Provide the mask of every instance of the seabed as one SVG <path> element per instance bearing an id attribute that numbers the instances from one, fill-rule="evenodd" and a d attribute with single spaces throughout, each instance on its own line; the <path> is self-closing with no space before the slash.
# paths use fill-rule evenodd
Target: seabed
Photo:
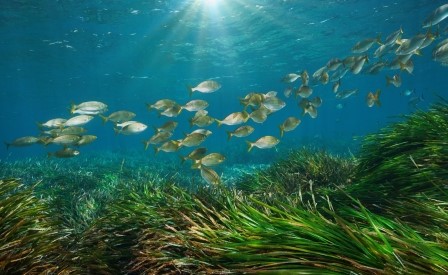
<path id="1" fill-rule="evenodd" d="M 171 165 L 144 166 L 137 160 L 124 162 L 118 157 L 108 156 L 89 161 L 79 158 L 75 161 L 43 160 L 31 159 L 14 162 L 0 162 L 0 274 L 240 274 L 244 273 L 323 274 L 447 274 L 448 268 L 448 103 L 442 100 L 427 111 L 418 111 L 363 139 L 359 154 L 340 156 L 319 149 L 307 148 L 297 149 L 271 165 L 254 165 L 250 170 L 241 166 L 230 167 L 224 174 L 232 174 L 220 185 L 206 186 L 190 168 L 173 174 Z"/>

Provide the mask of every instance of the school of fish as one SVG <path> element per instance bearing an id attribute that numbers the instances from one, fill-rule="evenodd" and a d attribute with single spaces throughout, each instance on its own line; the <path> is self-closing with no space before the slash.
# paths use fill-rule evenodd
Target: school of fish
<path id="1" fill-rule="evenodd" d="M 422 50 L 441 37 L 438 32 L 438 24 L 448 17 L 448 3 L 433 11 L 423 23 L 422 28 L 427 29 L 426 33 L 421 33 L 409 38 L 403 38 L 404 32 L 401 28 L 388 35 L 383 41 L 378 37 L 365 39 L 355 44 L 351 50 L 353 54 L 344 58 L 333 58 L 311 75 L 305 69 L 300 72 L 288 73 L 280 80 L 288 85 L 284 92 L 284 97 L 288 98 L 293 94 L 301 111 L 302 118 L 306 114 L 315 119 L 318 115 L 317 109 L 324 103 L 319 96 L 311 98 L 315 86 L 332 84 L 332 91 L 337 100 L 343 100 L 360 92 L 358 88 L 341 89 L 342 79 L 348 74 L 356 75 L 360 73 L 374 75 L 386 69 L 399 71 L 386 77 L 386 84 L 399 88 L 402 84 L 401 72 L 412 74 L 414 67 L 412 57 L 422 54 Z M 265 93 L 255 92 L 249 93 L 239 100 L 242 107 L 242 111 L 234 112 L 221 119 L 211 117 L 206 109 L 210 106 L 207 101 L 202 99 L 194 99 L 182 105 L 170 99 L 162 99 L 147 105 L 147 109 L 157 111 L 159 115 L 174 119 L 156 128 L 154 134 L 143 142 L 145 151 L 152 144 L 156 155 L 161 151 L 169 153 L 177 152 L 181 148 L 186 147 L 193 148 L 188 155 L 180 157 L 182 163 L 188 160 L 192 163 L 191 168 L 199 170 L 202 178 L 209 184 L 220 184 L 221 178 L 212 167 L 224 162 L 227 157 L 217 152 L 208 153 L 207 148 L 199 146 L 213 133 L 205 128 L 215 123 L 219 126 L 239 126 L 232 131 L 226 130 L 228 141 L 233 137 L 244 138 L 254 133 L 254 127 L 245 124 L 250 120 L 256 123 L 264 123 L 272 113 L 279 111 L 286 106 L 286 102 L 280 98 L 277 92 L 271 91 Z M 79 148 L 95 141 L 97 136 L 87 134 L 84 126 L 97 116 L 105 123 L 112 123 L 115 134 L 128 135 L 142 134 L 149 127 L 145 124 L 135 120 L 136 114 L 127 110 L 119 110 L 106 115 L 108 108 L 107 104 L 97 101 L 88 101 L 77 104 L 72 104 L 70 108 L 71 118 L 54 118 L 38 125 L 41 133 L 37 136 L 28 136 L 20 137 L 10 142 L 5 142 L 7 149 L 11 146 L 21 147 L 36 144 L 48 145 L 53 144 L 61 146 L 59 150 L 48 153 L 48 157 L 70 158 L 80 155 Z M 179 139 L 172 138 L 179 122 L 174 120 L 183 110 L 195 113 L 189 120 L 190 126 L 201 127 Z M 249 152 L 255 147 L 262 149 L 274 148 L 281 140 L 273 135 L 266 135 L 251 141 L 246 140 Z M 437 44 L 432 51 L 432 59 L 444 66 L 448 66 L 448 37 Z M 221 84 L 214 80 L 206 80 L 193 87 L 187 87 L 191 97 L 195 91 L 204 94 L 216 92 L 221 88 Z M 301 124 L 301 118 L 291 116 L 279 125 L 280 133 L 278 137 L 282 138 L 286 132 L 292 131 Z M 381 106 L 380 98 L 381 90 L 377 89 L 375 92 L 369 91 L 366 98 L 367 107 Z M 413 90 L 406 90 L 403 95 L 410 96 L 416 92 Z M 300 79 L 300 87 L 292 87 L 290 83 L 294 83 Z M 338 104 L 336 108 L 342 108 L 343 104 Z M 379 45 L 373 50 L 374 45 Z"/>

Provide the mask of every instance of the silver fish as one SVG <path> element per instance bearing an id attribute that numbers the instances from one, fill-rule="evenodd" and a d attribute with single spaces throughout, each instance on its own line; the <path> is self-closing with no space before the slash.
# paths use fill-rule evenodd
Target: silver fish
<path id="1" fill-rule="evenodd" d="M 444 4 L 433 11 L 431 15 L 425 20 L 422 27 L 425 28 L 427 28 L 435 25 L 439 23 L 445 19 L 447 16 L 448 18 L 448 4 Z"/>
<path id="2" fill-rule="evenodd" d="M 280 141 L 279 139 L 273 136 L 263 136 L 256 141 L 254 142 L 246 141 L 248 145 L 248 152 L 250 152 L 254 146 L 260 149 L 266 149 L 271 148 L 277 145 Z"/>
<path id="3" fill-rule="evenodd" d="M 69 119 L 64 123 L 64 127 L 75 126 L 81 126 L 86 124 L 95 117 L 88 115 L 79 115 Z"/>
<path id="4" fill-rule="evenodd" d="M 337 99 L 345 99 L 357 93 L 358 91 L 358 89 L 349 89 L 351 90 L 346 90 L 337 92 L 335 96 L 336 96 Z"/>
<path id="5" fill-rule="evenodd" d="M 55 152 L 50 152 L 48 153 L 48 157 L 52 157 L 53 156 L 59 158 L 69 158 L 74 157 L 80 154 L 80 152 L 76 150 L 71 148 L 66 147 L 62 149 Z"/>
<path id="6" fill-rule="evenodd" d="M 220 89 L 221 88 L 221 84 L 213 80 L 207 80 L 200 83 L 197 86 L 193 87 L 189 87 L 189 91 L 190 95 L 191 96 L 193 92 L 197 91 L 203 93 L 211 93 L 216 91 Z"/>
<path id="7" fill-rule="evenodd" d="M 36 137 L 30 136 L 26 136 L 24 137 L 20 137 L 9 143 L 8 142 L 4 142 L 8 150 L 10 146 L 20 147 L 27 146 L 38 143 L 43 143 L 41 139 Z"/>

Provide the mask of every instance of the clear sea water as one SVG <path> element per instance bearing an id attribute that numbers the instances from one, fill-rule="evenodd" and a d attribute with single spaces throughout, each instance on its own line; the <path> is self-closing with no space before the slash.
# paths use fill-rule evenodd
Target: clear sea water
<path id="1" fill-rule="evenodd" d="M 436 43 L 447 37 L 448 18 L 438 26 L 440 37 L 419 55 L 412 58 L 415 68 L 412 74 L 386 69 L 375 75 L 348 73 L 342 80 L 341 89 L 359 88 L 359 94 L 342 100 L 335 98 L 330 84 L 315 86 L 312 97 L 319 96 L 324 100 L 315 119 L 302 115 L 294 97 L 286 98 L 282 94 L 287 85 L 279 80 L 286 74 L 306 70 L 311 74 L 333 58 L 344 58 L 354 54 L 350 51 L 356 42 L 381 35 L 383 39 L 401 27 L 405 39 L 427 31 L 420 25 L 433 10 L 446 2 L 438 0 L 381 0 L 375 1 L 341 0 L 326 1 L 262 0 L 109 1 L 55 0 L 6 0 L 0 2 L 0 84 L 1 141 L 9 142 L 21 136 L 40 135 L 36 123 L 59 117 L 70 118 L 68 109 L 71 103 L 95 100 L 108 104 L 109 111 L 128 110 L 137 113 L 136 119 L 150 126 L 145 132 L 134 136 L 115 135 L 111 122 L 104 125 L 98 117 L 85 126 L 89 133 L 99 137 L 94 143 L 80 148 L 81 156 L 108 156 L 115 153 L 131 158 L 138 153 L 149 161 L 177 161 L 177 154 L 160 153 L 155 157 L 153 150 L 144 151 L 142 141 L 153 135 L 153 126 L 158 127 L 171 118 L 160 117 L 146 109 L 146 104 L 168 98 L 183 104 L 192 99 L 203 99 L 209 102 L 208 115 L 220 119 L 233 112 L 243 110 L 238 100 L 250 92 L 276 91 L 287 104 L 285 108 L 269 116 L 264 124 L 247 122 L 257 129 L 247 138 L 233 138 L 228 143 L 225 130 L 235 130 L 236 126 L 208 127 L 213 133 L 203 145 L 211 152 L 219 152 L 227 156 L 227 165 L 237 163 L 269 163 L 292 148 L 311 145 L 342 153 L 357 150 L 362 137 L 400 119 L 401 115 L 416 111 L 402 91 L 415 89 L 417 95 L 423 95 L 424 101 L 417 104 L 417 109 L 426 109 L 440 96 L 448 98 L 448 68 L 432 60 L 431 52 Z M 303 121 L 294 131 L 286 133 L 277 148 L 264 150 L 254 149 L 247 154 L 245 140 L 253 141 L 264 135 L 279 136 L 279 125 L 288 116 L 297 116 Z M 9 161 L 31 157 L 46 159 L 47 153 L 59 149 L 54 145 L 46 146 L 36 145 L 22 148 L 0 149 L 0 160 Z M 205 94 L 196 93 L 190 98 L 186 87 L 211 78 L 222 84 L 222 88 L 215 93 Z M 194 114 L 184 111 L 175 120 L 180 123 L 172 138 L 181 138 L 196 127 L 190 128 L 188 120 Z M 365 101 L 367 93 L 381 88 L 381 107 L 368 108 Z M 391 76 L 397 72 L 402 76 L 403 84 L 398 88 L 386 85 L 386 75 Z M 183 155 L 192 150 L 186 147 L 178 152 Z M 379 46 L 374 44 L 369 55 Z M 378 61 L 371 56 L 371 63 Z"/>

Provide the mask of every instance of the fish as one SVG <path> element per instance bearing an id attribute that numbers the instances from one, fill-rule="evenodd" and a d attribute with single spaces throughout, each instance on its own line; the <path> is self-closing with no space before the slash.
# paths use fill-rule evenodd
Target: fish
<path id="1" fill-rule="evenodd" d="M 246 141 L 248 145 L 248 150 L 246 151 L 250 152 L 254 146 L 260 149 L 266 149 L 271 148 L 277 145 L 280 141 L 279 139 L 273 136 L 271 136 L 267 135 L 269 136 L 264 136 L 260 138 L 254 142 Z"/>
<path id="2" fill-rule="evenodd" d="M 396 87 L 400 87 L 402 83 L 402 80 L 400 75 L 399 74 L 395 74 L 395 75 L 391 77 L 387 76 L 386 77 L 386 83 L 388 87 L 391 84 L 395 86 Z"/>
<path id="3" fill-rule="evenodd" d="M 448 4 L 444 4 L 433 11 L 424 21 L 422 27 L 424 28 L 428 28 L 437 24 L 444 20 L 447 16 L 448 18 Z"/>
<path id="4" fill-rule="evenodd" d="M 226 140 L 230 140 L 232 136 L 239 137 L 245 137 L 250 135 L 255 130 L 252 126 L 248 125 L 244 125 L 239 127 L 233 131 L 226 131 L 228 139 Z"/>
<path id="5" fill-rule="evenodd" d="M 151 136 L 149 140 L 143 141 L 143 142 L 145 146 L 144 148 L 146 151 L 149 146 L 149 144 L 159 144 L 168 140 L 172 135 L 172 133 L 170 132 L 158 132 Z"/>
<path id="6" fill-rule="evenodd" d="M 261 94 L 263 93 L 258 93 L 252 92 L 248 94 L 245 97 L 240 99 L 240 103 L 246 108 L 248 106 L 252 106 L 256 107 L 260 106 L 265 99 L 265 95 Z"/>
<path id="7" fill-rule="evenodd" d="M 425 38 L 422 44 L 420 45 L 419 50 L 423 50 L 422 49 L 427 47 L 432 44 L 439 35 L 438 33 L 435 34 L 430 31 L 432 30 L 429 29 L 425 36 Z"/>
<path id="8" fill-rule="evenodd" d="M 93 135 L 83 135 L 85 136 L 81 136 L 81 138 L 77 141 L 75 145 L 78 146 L 86 145 L 91 143 L 97 139 L 97 136 Z"/>
<path id="9" fill-rule="evenodd" d="M 283 82 L 287 83 L 291 83 L 295 81 L 302 76 L 300 74 L 292 73 L 288 73 L 290 74 L 286 74 L 281 80 Z"/>
<path id="10" fill-rule="evenodd" d="M 163 111 L 159 113 L 159 116 L 173 117 L 177 117 L 181 112 L 182 111 L 182 107 L 180 105 L 176 104 L 175 105 L 171 107 L 166 109 Z"/>
<path id="11" fill-rule="evenodd" d="M 382 45 L 381 45 L 375 50 L 374 54 L 373 54 L 375 58 L 379 58 L 383 57 L 386 53 L 388 53 L 391 48 L 391 46 L 389 45 L 384 44 Z"/>
<path id="12" fill-rule="evenodd" d="M 190 96 L 191 96 L 193 92 L 197 91 L 203 93 L 212 93 L 220 89 L 221 88 L 221 84 L 213 80 L 207 80 L 198 84 L 197 86 L 193 87 L 189 86 L 188 88 Z"/>
<path id="13" fill-rule="evenodd" d="M 307 86 L 309 82 L 309 75 L 307 71 L 308 70 L 303 70 L 301 74 L 302 85 L 303 85 Z"/>
<path id="14" fill-rule="evenodd" d="M 189 120 L 190 126 L 191 128 L 194 124 L 195 125 L 199 127 L 206 127 L 210 125 L 214 122 L 215 122 L 215 119 L 207 115 L 209 113 L 205 110 L 199 110 L 201 111 L 197 111 L 194 116 L 190 119 Z"/>
<path id="15" fill-rule="evenodd" d="M 197 111 L 206 109 L 209 105 L 207 101 L 203 100 L 192 100 L 185 104 L 186 105 L 181 106 L 181 108 L 191 112 L 195 112 Z"/>
<path id="16" fill-rule="evenodd" d="M 56 137 L 49 142 L 51 143 L 66 146 L 72 145 L 76 145 L 81 139 L 81 137 L 77 135 L 63 135 Z"/>
<path id="17" fill-rule="evenodd" d="M 405 63 L 400 63 L 400 68 L 403 72 L 403 70 L 408 72 L 409 74 L 413 74 L 412 73 L 414 69 L 414 62 L 413 64 L 412 59 L 410 59 Z"/>
<path id="18" fill-rule="evenodd" d="M 400 39 L 403 33 L 403 31 L 401 27 L 399 27 L 401 28 L 391 33 L 385 40 L 383 45 L 386 46 L 390 46 L 396 43 L 396 41 Z"/>
<path id="19" fill-rule="evenodd" d="M 284 93 L 283 93 L 286 98 L 289 98 L 290 97 L 293 90 L 293 87 L 287 87 L 284 91 Z"/>
<path id="20" fill-rule="evenodd" d="M 322 74 L 326 73 L 327 69 L 328 70 L 326 66 L 324 66 L 320 68 L 314 72 L 312 76 L 314 78 L 312 79 L 317 79 L 317 80 L 321 78 L 322 76 Z"/>
<path id="21" fill-rule="evenodd" d="M 316 96 L 316 97 L 310 100 L 309 102 L 312 106 L 316 107 L 316 108 L 321 106 L 323 101 L 322 100 L 319 96 Z"/>
<path id="22" fill-rule="evenodd" d="M 444 40 L 436 45 L 432 52 L 432 59 L 435 61 L 442 63 L 447 63 L 448 61 L 448 38 Z"/>
<path id="23" fill-rule="evenodd" d="M 97 110 L 95 109 L 91 110 L 77 109 L 70 113 L 73 114 L 77 114 L 92 115 L 96 115 L 104 113 L 108 110 L 107 109 L 101 110 Z"/>
<path id="24" fill-rule="evenodd" d="M 81 126 L 86 124 L 94 118 L 93 116 L 87 115 L 79 115 L 69 119 L 64 123 L 64 127 L 75 126 Z"/>
<path id="25" fill-rule="evenodd" d="M 333 71 L 339 68 L 343 63 L 343 61 L 337 58 L 332 58 L 334 59 L 331 59 L 327 62 L 326 67 L 329 71 Z"/>
<path id="26" fill-rule="evenodd" d="M 37 123 L 39 128 L 41 129 L 44 128 L 60 128 L 64 126 L 64 124 L 67 120 L 68 119 L 58 118 L 54 118 L 56 119 L 51 119 L 47 121 L 44 123 Z"/>
<path id="27" fill-rule="evenodd" d="M 353 74 L 358 74 L 362 69 L 366 61 L 367 63 L 369 59 L 367 55 L 366 55 L 357 59 L 353 65 L 350 69 Z"/>
<path id="28" fill-rule="evenodd" d="M 203 141 L 204 142 L 207 137 L 207 135 L 200 133 L 190 133 L 192 134 L 188 134 L 184 139 L 180 140 L 180 142 L 179 146 L 181 147 L 183 146 L 188 147 L 192 147 L 200 145 Z"/>
<path id="29" fill-rule="evenodd" d="M 407 90 L 403 90 L 400 94 L 404 96 L 410 96 L 415 94 L 415 89 L 405 89 Z"/>
<path id="30" fill-rule="evenodd" d="M 288 132 L 294 130 L 301 122 L 301 120 L 295 117 L 289 117 L 279 126 L 280 130 L 280 137 L 283 137 L 284 133 L 284 132 Z"/>
<path id="31" fill-rule="evenodd" d="M 167 122 L 162 125 L 162 126 L 157 128 L 155 127 L 156 132 L 173 132 L 176 128 L 178 126 L 178 122 L 174 121 L 167 121 Z"/>
<path id="32" fill-rule="evenodd" d="M 22 147 L 32 145 L 38 143 L 43 143 L 42 140 L 42 139 L 32 136 L 26 136 L 15 139 L 11 142 L 5 142 L 6 147 L 8 150 L 10 146 L 18 147 Z"/>
<path id="33" fill-rule="evenodd" d="M 333 73 L 330 77 L 330 81 L 332 82 L 337 81 L 343 78 L 349 70 L 349 67 L 343 66 L 342 66 Z"/>
<path id="34" fill-rule="evenodd" d="M 244 123 L 249 119 L 249 113 L 245 112 L 247 111 L 244 111 L 240 112 L 235 112 L 230 114 L 225 118 L 222 120 L 216 120 L 218 126 L 219 128 L 222 124 L 229 125 L 236 125 Z"/>
<path id="35" fill-rule="evenodd" d="M 271 112 L 270 110 L 263 106 L 260 107 L 260 108 L 252 112 L 249 116 L 254 122 L 259 123 L 263 123 L 265 120 L 266 122 L 267 117 Z"/>
<path id="36" fill-rule="evenodd" d="M 344 57 L 343 64 L 344 66 L 343 67 L 349 68 L 353 66 L 353 64 L 361 57 L 357 55 L 353 55 L 355 56 L 349 56 L 345 58 Z"/>
<path id="37" fill-rule="evenodd" d="M 341 83 L 340 80 L 340 78 L 336 83 L 335 81 L 332 87 L 332 89 L 333 93 L 337 93 Z"/>
<path id="38" fill-rule="evenodd" d="M 358 89 L 348 89 L 350 90 L 345 90 L 337 92 L 335 96 L 338 99 L 345 99 L 357 93 L 358 91 Z"/>
<path id="39" fill-rule="evenodd" d="M 339 102 L 336 106 L 336 108 L 340 110 L 343 109 L 344 105 L 340 103 Z"/>
<path id="40" fill-rule="evenodd" d="M 219 185 L 221 182 L 219 175 L 212 169 L 205 166 L 204 166 L 200 168 L 201 176 L 208 184 L 213 185 Z"/>
<path id="41" fill-rule="evenodd" d="M 116 127 L 122 128 L 126 127 L 126 126 L 137 122 L 138 121 L 134 121 L 130 120 L 131 121 L 127 121 L 120 123 L 116 123 L 115 126 Z"/>
<path id="42" fill-rule="evenodd" d="M 413 53 L 417 53 L 418 55 L 418 51 L 421 46 L 427 37 L 426 34 L 417 34 L 417 35 L 411 38 L 412 39 L 407 39 L 405 40 L 403 39 L 401 44 L 395 52 L 396 55 L 407 55 Z"/>
<path id="43" fill-rule="evenodd" d="M 405 64 L 409 61 L 413 54 L 409 54 L 407 55 L 399 55 L 387 65 L 389 69 L 393 69 L 391 70 L 397 69 L 401 69 L 401 65 L 404 64 Z"/>
<path id="44" fill-rule="evenodd" d="M 110 114 L 110 115 L 106 117 L 107 116 L 100 115 L 100 117 L 103 121 L 103 123 L 106 123 L 107 121 L 111 121 L 115 123 L 121 123 L 123 122 L 132 120 L 136 115 L 135 113 L 128 111 L 117 111 Z"/>
<path id="45" fill-rule="evenodd" d="M 286 105 L 286 103 L 282 100 L 275 96 L 271 96 L 269 97 L 268 97 L 263 101 L 262 105 L 272 112 L 278 111 L 285 107 Z"/>
<path id="46" fill-rule="evenodd" d="M 163 111 L 176 105 L 178 104 L 174 101 L 170 99 L 162 99 L 157 101 L 153 104 L 146 104 L 148 109 L 149 110 L 150 110 L 154 109 L 159 111 Z"/>
<path id="47" fill-rule="evenodd" d="M 138 134 L 146 130 L 147 129 L 147 125 L 144 124 L 139 122 L 135 122 L 130 124 L 129 124 L 120 129 L 116 128 L 114 128 L 114 130 L 116 134 L 120 134 L 129 135 Z"/>
<path id="48" fill-rule="evenodd" d="M 319 79 L 322 84 L 325 85 L 328 83 L 330 78 L 328 72 L 323 72 L 320 77 Z"/>
<path id="49" fill-rule="evenodd" d="M 54 152 L 48 152 L 48 157 L 54 157 L 52 156 L 59 158 L 69 158 L 74 157 L 80 154 L 81 153 L 77 150 L 67 147 L 66 147 Z"/>
<path id="50" fill-rule="evenodd" d="M 197 161 L 194 166 L 194 168 L 200 168 L 203 166 L 201 165 L 208 166 L 214 166 L 219 164 L 225 161 L 226 157 L 223 155 L 219 153 L 211 153 L 207 155 L 198 160 Z"/>
<path id="51" fill-rule="evenodd" d="M 305 85 L 301 85 L 295 93 L 296 99 L 299 95 L 302 98 L 307 98 L 313 93 L 313 89 L 310 87 Z"/>
<path id="52" fill-rule="evenodd" d="M 199 133 L 205 135 L 207 137 L 211 135 L 213 133 L 209 130 L 205 129 L 197 129 L 193 131 L 189 134 Z"/>
<path id="53" fill-rule="evenodd" d="M 106 112 L 108 107 L 105 103 L 97 101 L 87 101 L 89 102 L 84 102 L 77 105 L 73 103 L 71 104 L 70 109 L 70 113 L 73 114 L 80 114 L 95 115 L 100 114 Z"/>
<path id="54" fill-rule="evenodd" d="M 370 91 L 367 95 L 366 102 L 368 107 L 373 107 L 375 105 L 379 107 L 381 106 L 381 103 L 379 98 L 381 93 L 381 90 L 377 89 L 375 93 L 371 92 Z"/>
<path id="55" fill-rule="evenodd" d="M 387 64 L 386 63 L 382 61 L 378 61 L 371 66 L 367 68 L 366 69 L 366 73 L 371 74 L 377 74 L 387 66 Z"/>
<path id="56" fill-rule="evenodd" d="M 186 156 L 185 157 L 181 156 L 180 157 L 182 165 L 187 159 L 194 160 L 198 160 L 202 158 L 206 154 L 207 150 L 205 147 L 200 147 L 195 149 Z"/>
<path id="57" fill-rule="evenodd" d="M 157 155 L 159 151 L 170 152 L 174 152 L 179 150 L 180 146 L 180 142 L 175 140 L 169 140 L 164 143 L 159 147 L 154 146 L 155 154 L 156 155 Z"/>
<path id="58" fill-rule="evenodd" d="M 363 53 L 369 50 L 374 43 L 376 43 L 381 44 L 380 40 L 381 40 L 379 35 L 378 37 L 365 39 L 356 43 L 353 47 L 352 50 L 353 53 Z"/>
<path id="59" fill-rule="evenodd" d="M 64 128 L 60 129 L 52 129 L 48 131 L 44 131 L 41 133 L 45 134 L 50 135 L 53 137 L 55 137 L 63 135 L 81 135 L 88 131 L 85 128 L 77 126 L 71 126 L 69 127 Z"/>
<path id="60" fill-rule="evenodd" d="M 311 102 L 311 101 L 305 98 L 303 98 L 298 104 L 298 105 L 302 110 L 302 116 L 306 114 L 309 114 L 311 118 L 316 118 L 317 116 L 317 109 Z"/>

